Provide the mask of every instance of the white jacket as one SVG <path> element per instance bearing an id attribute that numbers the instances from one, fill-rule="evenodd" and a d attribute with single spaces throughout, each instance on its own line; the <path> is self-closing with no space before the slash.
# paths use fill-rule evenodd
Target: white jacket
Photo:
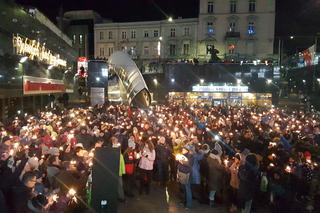
<path id="1" fill-rule="evenodd" d="M 142 149 L 141 158 L 139 164 L 139 168 L 146 170 L 153 170 L 153 166 L 155 159 L 156 155 L 155 150 L 151 151 L 149 148 L 145 147 L 144 147 L 143 151 Z"/>

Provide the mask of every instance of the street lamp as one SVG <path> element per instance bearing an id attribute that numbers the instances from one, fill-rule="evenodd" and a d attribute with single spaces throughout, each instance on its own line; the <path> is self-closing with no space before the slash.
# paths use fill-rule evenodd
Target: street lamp
<path id="1" fill-rule="evenodd" d="M 294 40 L 294 36 L 290 36 L 291 41 L 293 38 Z"/>
<path id="2" fill-rule="evenodd" d="M 29 57 L 25 56 L 21 58 L 19 62 L 22 63 L 26 62 L 28 58 Z"/>
<path id="3" fill-rule="evenodd" d="M 241 84 L 242 80 L 241 79 L 237 79 L 237 83 L 238 85 Z"/>
<path id="4" fill-rule="evenodd" d="M 168 20 L 168 22 L 173 22 L 173 18 L 171 17 L 169 17 Z"/>
<path id="5" fill-rule="evenodd" d="M 204 83 L 204 79 L 200 79 L 200 84 L 203 84 Z"/>
<path id="6" fill-rule="evenodd" d="M 272 82 L 272 80 L 271 79 L 267 79 L 267 84 L 271 84 Z"/>
<path id="7" fill-rule="evenodd" d="M 174 83 L 175 81 L 175 79 L 173 78 L 171 78 L 171 83 Z"/>

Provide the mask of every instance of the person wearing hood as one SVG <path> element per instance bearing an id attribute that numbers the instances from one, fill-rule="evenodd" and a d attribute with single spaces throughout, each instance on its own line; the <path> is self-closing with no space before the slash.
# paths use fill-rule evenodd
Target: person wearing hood
<path id="1" fill-rule="evenodd" d="M 165 137 L 160 137 L 160 138 L 157 145 L 155 149 L 157 158 L 156 156 L 157 174 L 158 180 L 162 186 L 165 186 L 168 180 L 169 176 L 169 163 L 171 156 L 171 151 L 170 149 L 166 143 Z"/>
<path id="2" fill-rule="evenodd" d="M 209 194 L 210 206 L 214 208 L 215 199 L 217 194 L 221 195 L 222 188 L 223 184 L 223 180 L 225 171 L 224 167 L 221 162 L 222 148 L 216 141 L 214 149 L 212 151 L 209 155 L 207 159 L 209 171 L 208 172 L 208 182 Z"/>
<path id="3" fill-rule="evenodd" d="M 258 187 L 259 181 L 259 168 L 257 159 L 255 155 L 253 154 L 249 154 L 245 159 L 245 164 L 240 166 L 238 171 L 238 175 L 240 182 L 239 184 L 238 197 L 240 208 L 241 208 L 243 213 L 250 213 L 251 209 L 252 201 Z"/>

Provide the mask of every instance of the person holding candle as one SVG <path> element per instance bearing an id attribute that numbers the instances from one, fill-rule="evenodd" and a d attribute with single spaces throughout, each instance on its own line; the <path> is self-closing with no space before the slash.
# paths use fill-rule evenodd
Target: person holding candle
<path id="1" fill-rule="evenodd" d="M 232 164 L 228 169 L 230 173 L 230 180 L 231 194 L 230 199 L 232 204 L 229 211 L 232 212 L 236 212 L 238 208 L 237 195 L 239 188 L 239 181 L 238 172 L 240 164 L 241 159 L 241 155 L 238 153 L 236 153 L 234 157 L 234 160 Z"/>

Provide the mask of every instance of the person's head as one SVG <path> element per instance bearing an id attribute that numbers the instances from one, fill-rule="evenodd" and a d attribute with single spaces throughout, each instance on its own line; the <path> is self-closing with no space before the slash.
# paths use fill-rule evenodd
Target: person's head
<path id="1" fill-rule="evenodd" d="M 104 141 L 102 139 L 98 139 L 95 144 L 95 148 L 99 148 L 103 146 Z"/>
<path id="2" fill-rule="evenodd" d="M 234 157 L 234 159 L 236 163 L 240 163 L 241 159 L 241 157 L 240 153 L 236 153 Z"/>
<path id="3" fill-rule="evenodd" d="M 28 202 L 28 206 L 29 210 L 31 210 L 33 212 L 42 212 L 42 209 L 43 211 L 45 207 L 48 203 L 48 202 L 47 198 L 44 195 L 40 194 L 34 197 L 30 200 Z"/>
<path id="4" fill-rule="evenodd" d="M 48 159 L 48 165 L 51 165 L 60 166 L 61 161 L 60 160 L 58 156 L 50 156 Z"/>
<path id="5" fill-rule="evenodd" d="M 27 172 L 23 175 L 22 179 L 22 183 L 27 187 L 31 189 L 34 188 L 37 181 L 36 174 L 34 172 L 30 171 L 28 172 Z"/>

